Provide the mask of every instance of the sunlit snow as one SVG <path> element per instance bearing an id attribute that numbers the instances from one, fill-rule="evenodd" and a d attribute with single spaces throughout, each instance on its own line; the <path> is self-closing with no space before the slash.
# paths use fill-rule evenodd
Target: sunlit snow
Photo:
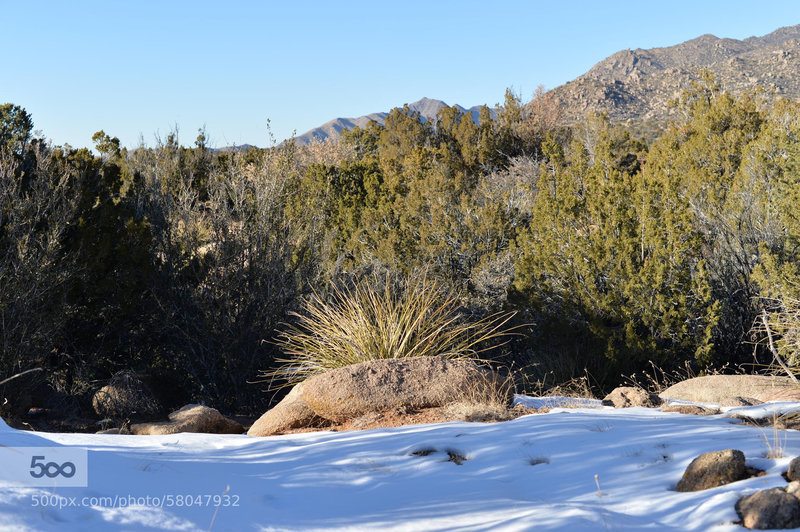
<path id="1" fill-rule="evenodd" d="M 7 447 L 77 446 L 88 448 L 89 478 L 88 488 L 23 488 L 0 484 L 0 530 L 178 530 L 487 530 L 739 530 L 734 504 L 739 497 L 758 490 L 787 484 L 781 476 L 792 457 L 800 454 L 800 432 L 779 430 L 777 443 L 772 429 L 744 425 L 726 415 L 694 416 L 643 408 L 615 409 L 587 401 L 582 409 L 554 408 L 550 413 L 529 415 L 505 423 L 445 423 L 349 432 L 321 432 L 260 438 L 237 435 L 184 434 L 164 436 L 58 434 L 17 431 L 0 422 L 0 444 Z M 696 493 L 678 493 L 673 490 L 689 462 L 701 453 L 735 447 L 746 454 L 748 465 L 767 471 L 767 475 Z M 776 403 L 732 409 L 751 418 L 800 409 L 798 403 Z M 517 401 L 533 406 L 574 404 L 562 399 L 517 397 Z M 784 458 L 766 459 L 766 453 L 777 445 L 786 450 Z M 449 459 L 451 454 L 467 458 L 459 465 Z M 107 499 L 94 505 L 82 503 Z"/>

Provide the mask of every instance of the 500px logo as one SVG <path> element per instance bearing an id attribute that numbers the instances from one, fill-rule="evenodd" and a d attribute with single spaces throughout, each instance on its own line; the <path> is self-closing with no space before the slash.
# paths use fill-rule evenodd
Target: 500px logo
<path id="1" fill-rule="evenodd" d="M 86 487 L 88 483 L 88 451 L 84 448 L 59 446 L 47 447 L 8 447 L 0 445 L 0 479 L 12 485 L 22 486 L 73 487 Z"/>
<path id="2" fill-rule="evenodd" d="M 45 456 L 32 456 L 30 474 L 34 478 L 41 478 L 45 475 L 50 478 L 55 478 L 60 475 L 66 478 L 70 478 L 74 476 L 76 472 L 76 467 L 74 463 L 68 461 L 61 464 L 54 462 L 49 462 L 45 464 L 37 461 L 45 460 Z M 37 473 L 34 470 L 35 468 L 39 468 Z"/>

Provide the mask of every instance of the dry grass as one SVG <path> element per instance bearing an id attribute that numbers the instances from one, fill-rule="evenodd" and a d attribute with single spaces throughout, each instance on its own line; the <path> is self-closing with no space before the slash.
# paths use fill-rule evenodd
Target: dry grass
<path id="1" fill-rule="evenodd" d="M 780 430 L 778 416 L 773 414 L 771 426 L 772 428 L 772 439 L 769 438 L 766 432 L 763 433 L 767 450 L 765 457 L 771 459 L 781 458 L 785 455 L 784 450 L 785 448 L 786 434 Z"/>
<path id="2" fill-rule="evenodd" d="M 553 407 L 570 408 L 577 408 L 586 406 L 585 399 L 596 399 L 596 395 L 592 385 L 593 380 L 587 369 L 584 374 L 560 382 L 555 371 L 548 372 L 535 377 L 529 376 L 535 371 L 536 367 L 529 367 L 528 371 L 520 370 L 514 373 L 516 378 L 515 387 L 516 393 L 536 397 L 568 398 L 565 400 L 561 399 L 546 403 L 542 408 L 544 412 Z M 519 416 L 532 412 L 519 412 Z"/>
<path id="3" fill-rule="evenodd" d="M 587 370 L 584 370 L 584 374 L 561 382 L 556 382 L 553 372 L 547 373 L 540 378 L 535 380 L 529 380 L 522 384 L 523 394 L 539 397 L 563 397 L 579 399 L 595 399 L 595 395 L 591 385 L 591 378 Z"/>
<path id="4" fill-rule="evenodd" d="M 697 376 L 691 366 L 689 361 L 685 361 L 684 366 L 680 370 L 668 371 L 660 368 L 650 361 L 650 370 L 639 373 L 635 373 L 629 376 L 624 376 L 624 381 L 627 385 L 639 388 L 658 395 L 671 386 L 679 382 L 693 378 Z"/>
<path id="5" fill-rule="evenodd" d="M 743 366 L 737 366 L 727 363 L 720 367 L 716 368 L 709 368 L 702 371 L 701 374 L 697 374 L 691 366 L 691 362 L 687 360 L 681 369 L 669 371 L 660 368 L 650 361 L 650 370 L 639 373 L 635 373 L 629 376 L 623 376 L 625 385 L 631 386 L 643 389 L 651 393 L 658 395 L 671 386 L 680 382 L 700 376 L 717 375 L 744 374 L 748 374 L 748 372 Z"/>
<path id="6" fill-rule="evenodd" d="M 277 343 L 288 357 L 278 361 L 284 364 L 275 371 L 264 373 L 264 377 L 285 380 L 287 385 L 293 385 L 321 372 L 370 360 L 439 355 L 450 358 L 478 358 L 487 351 L 498 347 L 514 328 L 507 326 L 514 313 L 496 314 L 473 321 L 461 311 L 456 298 L 444 294 L 435 282 L 424 276 L 403 282 L 399 288 L 388 280 L 371 277 L 362 280 L 350 288 L 334 288 L 330 298 L 326 299 L 315 293 L 304 302 L 301 313 L 292 313 L 298 319 L 295 324 L 289 325 L 279 334 Z"/>

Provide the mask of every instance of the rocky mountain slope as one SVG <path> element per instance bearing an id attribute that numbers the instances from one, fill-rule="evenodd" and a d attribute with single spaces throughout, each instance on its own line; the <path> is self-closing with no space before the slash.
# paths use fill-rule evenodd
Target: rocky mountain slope
<path id="1" fill-rule="evenodd" d="M 585 74 L 572 81 L 554 89 L 549 93 L 559 102 L 567 121 L 577 120 L 588 111 L 606 112 L 613 121 L 661 121 L 669 117 L 672 110 L 667 104 L 685 87 L 698 78 L 698 73 L 704 69 L 711 71 L 724 90 L 737 95 L 748 89 L 761 86 L 781 96 L 800 99 L 800 25 L 781 28 L 765 36 L 738 40 L 704 35 L 677 45 L 663 48 L 624 50 L 616 53 L 597 64 Z"/>
<path id="2" fill-rule="evenodd" d="M 577 121 L 591 111 L 605 112 L 613 122 L 663 125 L 675 111 L 669 104 L 690 83 L 699 79 L 700 70 L 710 70 L 723 89 L 736 95 L 760 86 L 777 95 L 800 100 L 800 25 L 781 28 L 767 35 L 740 40 L 717 37 L 709 34 L 669 47 L 620 51 L 601 61 L 583 75 L 548 92 L 547 96 L 554 99 L 562 110 L 561 119 L 567 123 Z M 378 112 L 355 118 L 337 118 L 294 138 L 298 144 L 307 144 L 337 136 L 343 129 L 366 126 L 372 119 L 383 126 L 388 112 Z M 432 119 L 446 103 L 440 100 L 424 98 L 409 105 L 412 110 L 419 112 L 423 119 Z M 480 105 L 468 109 L 455 105 L 463 112 L 470 112 L 477 121 Z"/>

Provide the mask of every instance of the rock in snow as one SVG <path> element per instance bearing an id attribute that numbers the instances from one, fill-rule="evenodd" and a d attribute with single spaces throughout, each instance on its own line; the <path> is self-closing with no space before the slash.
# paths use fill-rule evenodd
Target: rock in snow
<path id="1" fill-rule="evenodd" d="M 240 434 L 244 432 L 243 426 L 239 423 L 222 415 L 218 410 L 203 405 L 189 404 L 169 414 L 169 422 L 144 423 L 131 425 L 130 430 L 133 435 L 155 435 L 174 434 L 184 432 L 222 434 Z"/>
<path id="2" fill-rule="evenodd" d="M 658 396 L 640 388 L 634 387 L 617 387 L 603 399 L 603 406 L 613 406 L 616 408 L 639 407 L 657 407 L 663 402 Z"/>
<path id="3" fill-rule="evenodd" d="M 745 478 L 747 474 L 745 462 L 745 455 L 739 450 L 730 449 L 720 451 L 705 453 L 694 459 L 688 466 L 676 488 L 680 492 L 689 492 L 709 489 L 740 480 Z"/>

